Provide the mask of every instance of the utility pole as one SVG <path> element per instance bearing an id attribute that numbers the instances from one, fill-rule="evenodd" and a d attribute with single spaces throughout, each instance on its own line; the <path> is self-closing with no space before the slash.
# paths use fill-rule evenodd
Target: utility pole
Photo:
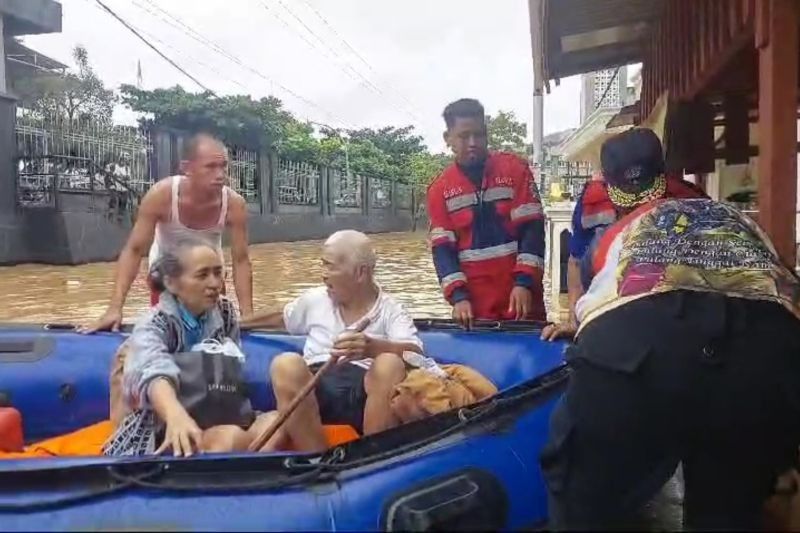
<path id="1" fill-rule="evenodd" d="M 539 191 L 546 196 L 548 191 L 544 169 L 543 136 L 543 92 L 545 84 L 543 53 L 541 44 L 542 32 L 541 22 L 544 11 L 542 0 L 529 0 L 528 5 L 531 24 L 531 47 L 534 76 L 533 103 L 533 163 L 539 178 Z"/>
<path id="2" fill-rule="evenodd" d="M 533 85 L 535 85 L 533 97 L 533 161 L 535 169 L 540 177 L 540 181 L 539 185 L 542 190 L 545 190 L 545 183 L 543 141 L 543 97 L 541 83 L 536 79 Z"/>
<path id="3" fill-rule="evenodd" d="M 349 139 L 345 136 L 343 136 L 344 146 L 345 159 L 346 175 L 349 179 L 350 176 L 349 157 Z"/>

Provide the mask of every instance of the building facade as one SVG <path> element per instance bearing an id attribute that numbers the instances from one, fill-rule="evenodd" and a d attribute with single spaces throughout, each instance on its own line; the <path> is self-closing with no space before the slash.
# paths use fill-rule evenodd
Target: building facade
<path id="1" fill-rule="evenodd" d="M 581 75 L 581 108 L 580 119 L 582 124 L 586 123 L 590 115 L 599 108 L 614 108 L 618 109 L 628 104 L 629 97 L 627 81 L 628 77 L 627 67 L 623 66 L 618 69 L 606 69 Z"/>

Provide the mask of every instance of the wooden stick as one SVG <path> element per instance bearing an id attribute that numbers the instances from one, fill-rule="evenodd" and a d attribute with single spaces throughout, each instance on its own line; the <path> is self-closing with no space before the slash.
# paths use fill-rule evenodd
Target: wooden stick
<path id="1" fill-rule="evenodd" d="M 252 452 L 260 450 L 274 435 L 294 412 L 300 404 L 316 387 L 319 383 L 322 377 L 338 360 L 331 356 L 319 369 L 309 382 L 303 387 L 293 399 L 284 411 L 280 412 L 277 418 L 256 438 L 249 444 L 248 451 Z M 352 331 L 359 333 L 363 332 L 370 323 L 370 319 L 368 317 Z"/>

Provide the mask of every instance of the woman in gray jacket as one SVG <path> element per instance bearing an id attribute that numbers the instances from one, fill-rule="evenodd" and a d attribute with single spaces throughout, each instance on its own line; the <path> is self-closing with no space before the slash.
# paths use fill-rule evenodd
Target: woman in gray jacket
<path id="1" fill-rule="evenodd" d="M 221 255 L 205 243 L 185 242 L 166 252 L 150 270 L 150 283 L 163 291 L 159 303 L 137 322 L 129 339 L 130 351 L 124 362 L 123 397 L 131 411 L 104 448 L 107 455 L 134 455 L 160 453 L 171 448 L 175 456 L 190 456 L 196 451 L 225 452 L 246 450 L 251 441 L 269 424 L 275 414 L 269 413 L 257 417 L 245 394 L 241 375 L 245 355 L 239 350 L 240 334 L 237 312 L 232 303 L 221 295 L 223 283 L 223 267 Z"/>

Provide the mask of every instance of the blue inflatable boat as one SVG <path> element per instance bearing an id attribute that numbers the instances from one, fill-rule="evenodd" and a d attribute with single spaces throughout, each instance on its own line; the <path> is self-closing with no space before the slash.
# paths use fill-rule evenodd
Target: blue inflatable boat
<path id="1" fill-rule="evenodd" d="M 417 321 L 428 354 L 444 363 L 461 363 L 474 367 L 498 385 L 499 394 L 474 406 L 442 414 L 343 445 L 316 456 L 293 453 L 204 455 L 190 458 L 156 457 L 137 458 L 63 457 L 0 461 L 0 530 L 390 530 L 514 530 L 544 527 L 546 520 L 546 494 L 537 458 L 545 441 L 550 413 L 568 379 L 561 343 L 542 343 L 538 331 L 524 325 L 481 324 L 480 331 L 463 332 L 446 321 Z M 0 400 L 22 412 L 25 440 L 31 442 L 78 429 L 108 418 L 110 362 L 125 334 L 79 335 L 68 327 L 6 325 L 0 325 Z M 270 360 L 280 352 L 301 350 L 304 339 L 280 333 L 251 332 L 242 339 L 248 359 L 246 372 L 254 407 L 266 411 L 276 403 L 265 379 Z"/>

